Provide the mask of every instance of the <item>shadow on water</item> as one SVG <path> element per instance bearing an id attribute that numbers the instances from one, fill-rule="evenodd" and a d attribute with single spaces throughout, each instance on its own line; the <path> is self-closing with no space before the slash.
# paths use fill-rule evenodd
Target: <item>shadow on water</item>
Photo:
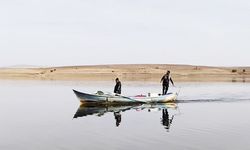
<path id="1" fill-rule="evenodd" d="M 79 107 L 73 117 L 73 118 L 86 117 L 94 115 L 100 117 L 101 117 L 107 113 L 113 113 L 116 124 L 116 125 L 118 128 L 122 121 L 122 113 L 124 113 L 126 111 L 137 110 L 134 112 L 142 111 L 140 110 L 145 110 L 149 112 L 152 112 L 153 110 L 162 111 L 161 122 L 161 123 L 168 132 L 169 132 L 170 126 L 171 125 L 174 118 L 175 114 L 170 116 L 168 109 L 177 110 L 177 104 L 173 103 L 168 103 L 166 104 L 144 104 L 116 105 L 90 105 L 92 104 L 85 105 L 87 104 L 83 105 L 79 106 Z"/>

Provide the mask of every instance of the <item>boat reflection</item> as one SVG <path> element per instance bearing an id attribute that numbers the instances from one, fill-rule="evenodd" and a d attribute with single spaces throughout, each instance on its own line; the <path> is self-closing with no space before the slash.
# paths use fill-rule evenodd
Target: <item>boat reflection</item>
<path id="1" fill-rule="evenodd" d="M 100 117 L 107 113 L 113 112 L 116 123 L 117 128 L 121 123 L 122 117 L 122 113 L 129 110 L 136 110 L 137 112 L 142 110 L 146 110 L 149 112 L 158 111 L 162 111 L 161 122 L 161 123 L 168 132 L 169 130 L 174 118 L 174 114 L 173 116 L 172 114 L 170 118 L 169 111 L 167 110 L 176 110 L 177 108 L 177 104 L 173 103 L 169 103 L 165 104 L 161 103 L 163 104 L 130 104 L 124 105 L 126 104 L 121 105 L 115 104 L 117 105 L 109 105 L 101 104 L 103 105 L 92 104 L 88 104 L 80 105 L 75 114 L 73 118 L 86 117 L 86 116 L 95 115 Z"/>
<path id="2" fill-rule="evenodd" d="M 106 113 L 110 112 L 114 112 L 118 113 L 119 112 L 123 112 L 129 110 L 138 106 L 139 106 L 139 104 L 121 105 L 109 105 L 101 104 L 103 105 L 91 104 L 83 104 L 85 105 L 80 105 L 80 106 L 76 112 L 73 118 L 83 117 L 85 116 L 94 115 L 101 116 L 105 114 Z"/>

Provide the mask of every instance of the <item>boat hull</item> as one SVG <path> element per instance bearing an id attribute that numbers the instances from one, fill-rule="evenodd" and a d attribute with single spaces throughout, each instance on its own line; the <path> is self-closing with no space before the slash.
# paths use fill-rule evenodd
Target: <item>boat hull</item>
<path id="1" fill-rule="evenodd" d="M 84 93 L 74 90 L 73 90 L 76 96 L 77 96 L 81 103 L 91 103 L 89 102 L 94 103 L 133 103 L 137 102 L 135 100 L 130 98 L 130 97 L 121 96 L 119 95 L 103 94 L 104 95 L 90 94 Z"/>
<path id="2" fill-rule="evenodd" d="M 96 94 L 89 94 L 73 90 L 76 96 L 77 96 L 81 103 L 162 103 L 175 102 L 175 101 L 177 98 L 177 94 L 175 93 L 168 93 L 167 95 L 149 96 L 151 97 L 143 96 L 136 96 L 128 97 L 119 95 L 111 94 L 104 94 L 100 95 Z"/>
<path id="3" fill-rule="evenodd" d="M 131 98 L 136 100 L 137 101 L 145 103 L 163 103 L 174 102 L 177 98 L 177 94 L 175 93 L 169 93 L 166 95 L 162 95 L 150 97 L 131 97 Z"/>

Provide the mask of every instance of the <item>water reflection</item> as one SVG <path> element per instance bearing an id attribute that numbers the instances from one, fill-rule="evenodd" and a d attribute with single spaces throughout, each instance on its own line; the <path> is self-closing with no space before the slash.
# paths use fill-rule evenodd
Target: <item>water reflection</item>
<path id="1" fill-rule="evenodd" d="M 116 122 L 116 126 L 118 127 L 120 125 L 121 121 L 121 113 L 119 112 L 114 112 L 114 114 Z"/>
<path id="2" fill-rule="evenodd" d="M 167 109 L 162 109 L 162 121 L 161 119 L 162 124 L 165 128 L 167 131 L 168 132 L 169 132 L 170 126 L 171 125 L 174 118 L 174 115 L 171 115 L 171 118 L 169 118 L 169 114 Z"/>
<path id="3" fill-rule="evenodd" d="M 124 113 L 126 111 L 132 110 L 136 110 L 135 113 L 140 111 L 145 110 L 149 112 L 157 111 L 161 111 L 162 113 L 160 122 L 163 125 L 167 132 L 169 132 L 171 124 L 172 124 L 173 120 L 175 115 L 169 115 L 169 110 L 177 110 L 177 104 L 173 103 L 169 103 L 171 104 L 147 104 L 119 105 L 98 105 L 94 104 L 82 105 L 78 108 L 73 118 L 85 117 L 93 115 L 100 117 L 107 113 L 112 112 L 114 116 L 115 122 L 116 127 L 119 127 L 121 123 L 122 119 L 122 113 Z"/>
<path id="4" fill-rule="evenodd" d="M 75 118 L 87 116 L 92 115 L 96 115 L 100 117 L 106 113 L 111 112 L 117 113 L 120 112 L 124 112 L 131 109 L 136 107 L 140 105 L 139 104 L 131 105 L 100 105 L 92 104 L 89 104 L 85 105 L 80 105 L 80 106 L 76 112 L 73 118 Z"/>

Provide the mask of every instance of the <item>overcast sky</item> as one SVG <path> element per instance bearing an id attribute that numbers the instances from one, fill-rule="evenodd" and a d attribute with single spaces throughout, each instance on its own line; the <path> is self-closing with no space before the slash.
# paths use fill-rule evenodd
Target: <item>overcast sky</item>
<path id="1" fill-rule="evenodd" d="M 20 0 L 0 0 L 0 66 L 25 65 L 50 66 L 73 65 L 106 64 L 135 64 L 139 63 L 156 64 L 161 63 L 204 65 L 229 66 L 250 66 L 250 0 Z"/>

